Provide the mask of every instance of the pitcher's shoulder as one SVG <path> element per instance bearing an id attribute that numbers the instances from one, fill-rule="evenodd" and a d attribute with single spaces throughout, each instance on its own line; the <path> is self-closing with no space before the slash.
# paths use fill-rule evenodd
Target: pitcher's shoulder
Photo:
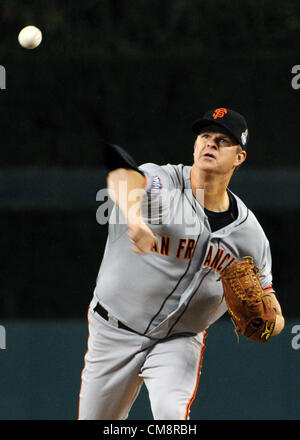
<path id="1" fill-rule="evenodd" d="M 191 166 L 180 164 L 175 165 L 173 164 L 167 164 L 163 166 L 163 167 L 170 176 L 175 187 L 184 187 L 185 185 L 185 181 L 190 178 Z"/>
<path id="2" fill-rule="evenodd" d="M 170 163 L 161 165 L 152 163 L 145 163 L 138 168 L 143 171 L 149 177 L 163 180 L 164 181 L 169 180 L 171 187 L 184 187 L 185 180 L 189 178 L 190 174 L 191 166 L 187 166 L 183 164 L 179 164 L 175 165 Z"/>
<path id="3" fill-rule="evenodd" d="M 231 193 L 235 198 L 237 203 L 239 215 L 239 217 L 237 221 L 237 225 L 241 228 L 243 227 L 257 234 L 262 237 L 266 235 L 263 228 L 261 224 L 253 211 L 246 204 L 241 198 L 232 192 Z"/>

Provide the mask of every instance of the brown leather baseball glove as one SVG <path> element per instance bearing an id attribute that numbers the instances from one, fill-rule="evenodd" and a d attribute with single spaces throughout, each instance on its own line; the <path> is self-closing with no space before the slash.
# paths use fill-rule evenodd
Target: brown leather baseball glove
<path id="1" fill-rule="evenodd" d="M 231 264 L 224 269 L 221 274 L 219 279 L 222 281 L 225 299 L 229 313 L 235 326 L 235 331 L 238 336 L 239 332 L 250 339 L 257 342 L 264 343 L 268 341 L 274 329 L 276 319 L 276 315 L 275 311 L 271 305 L 270 299 L 263 289 L 260 280 L 258 267 L 254 265 L 253 258 L 247 256 L 240 261 Z"/>

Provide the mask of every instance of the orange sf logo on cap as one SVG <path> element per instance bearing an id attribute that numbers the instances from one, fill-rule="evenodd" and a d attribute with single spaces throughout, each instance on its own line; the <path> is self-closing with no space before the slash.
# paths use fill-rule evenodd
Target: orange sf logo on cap
<path id="1" fill-rule="evenodd" d="M 215 110 L 213 114 L 213 118 L 215 119 L 219 118 L 223 118 L 228 112 L 226 108 L 219 108 Z"/>

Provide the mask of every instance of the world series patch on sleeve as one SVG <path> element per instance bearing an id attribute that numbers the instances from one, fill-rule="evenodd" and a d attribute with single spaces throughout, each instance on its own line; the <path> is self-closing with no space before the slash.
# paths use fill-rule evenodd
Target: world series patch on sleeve
<path id="1" fill-rule="evenodd" d="M 224 295 L 228 310 L 234 324 L 236 334 L 240 333 L 252 340 L 260 343 L 264 343 L 268 341 L 274 329 L 276 320 L 276 313 L 271 304 L 270 298 L 263 289 L 260 280 L 258 267 L 254 265 L 253 258 L 248 256 L 239 261 L 234 263 L 225 268 L 220 277 L 223 285 Z"/>

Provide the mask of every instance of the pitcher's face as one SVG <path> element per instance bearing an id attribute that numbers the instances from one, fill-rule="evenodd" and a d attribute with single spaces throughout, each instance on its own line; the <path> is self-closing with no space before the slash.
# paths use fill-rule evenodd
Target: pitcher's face
<path id="1" fill-rule="evenodd" d="M 194 165 L 199 169 L 207 172 L 219 174 L 232 174 L 235 168 L 240 165 L 246 158 L 246 153 L 231 136 L 220 133 L 208 131 L 204 131 L 197 136 L 194 146 Z"/>

